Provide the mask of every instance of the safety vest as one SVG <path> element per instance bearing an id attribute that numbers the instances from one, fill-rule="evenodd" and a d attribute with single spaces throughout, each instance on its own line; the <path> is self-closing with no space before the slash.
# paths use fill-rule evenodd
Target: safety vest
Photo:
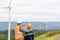
<path id="1" fill-rule="evenodd" d="M 15 32 L 15 39 L 23 39 L 24 37 L 22 32 L 20 31 L 19 30 L 19 26 L 16 26 L 14 30 Z"/>

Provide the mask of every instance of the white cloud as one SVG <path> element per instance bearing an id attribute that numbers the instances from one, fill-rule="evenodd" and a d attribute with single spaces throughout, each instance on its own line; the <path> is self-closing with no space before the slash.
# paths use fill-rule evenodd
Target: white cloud
<path id="1" fill-rule="evenodd" d="M 9 2 L 9 0 L 0 0 L 0 7 L 4 7 L 8 6 Z"/>
<path id="2" fill-rule="evenodd" d="M 8 15 L 10 14 L 0 14 L 0 21 L 9 21 L 9 16 Z"/>
<path id="3" fill-rule="evenodd" d="M 60 1 L 58 0 L 13 0 L 12 4 L 11 7 L 12 5 L 11 15 L 11 19 L 12 21 L 16 21 L 17 18 L 21 19 L 25 21 L 60 21 L 59 17 L 60 19 Z M 5 15 L 8 14 L 8 12 L 7 11 L 9 10 L 5 10 L 4 12 L 2 11 L 0 11 L 1 14 L 2 12 L 2 16 L 0 13 L 0 19 L 1 17 L 0 21 L 1 21 L 4 20 L 2 21 L 8 20 L 8 15 Z M 2 5 L 3 3 L 2 4 L 3 0 L 0 5 L 0 6 L 7 6 L 9 2 L 8 0 L 7 0 L 3 2 L 6 2 L 4 3 L 6 4 Z M 5 14 L 3 13 L 7 13 Z"/>
<path id="4" fill-rule="evenodd" d="M 16 18 L 22 19 L 24 21 L 40 21 L 44 22 L 49 21 L 60 21 L 59 17 L 60 17 L 60 16 L 54 16 L 44 15 L 34 15 L 28 14 L 30 15 L 23 14 L 25 15 L 21 14 L 21 15 L 16 14 L 12 14 L 11 19 L 11 20 L 15 20 L 14 21 L 18 19 Z"/>

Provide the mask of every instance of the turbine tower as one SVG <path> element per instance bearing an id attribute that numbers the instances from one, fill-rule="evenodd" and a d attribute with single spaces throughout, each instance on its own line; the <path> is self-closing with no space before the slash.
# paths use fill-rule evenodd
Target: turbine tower
<path id="1" fill-rule="evenodd" d="M 10 17 L 11 15 L 11 5 L 10 7 L 11 3 L 11 0 L 10 1 L 10 2 L 7 8 L 9 9 L 9 22 L 8 33 L 8 40 L 10 40 L 10 33 L 11 21 Z"/>
<path id="2" fill-rule="evenodd" d="M 46 24 L 46 33 L 48 31 L 47 27 L 49 26 Z"/>
<path id="3" fill-rule="evenodd" d="M 11 7 L 12 9 L 11 4 L 12 0 L 10 0 L 8 7 L 0 7 L 0 8 L 4 9 L 8 9 L 9 11 L 9 20 L 8 31 L 8 40 L 10 40 L 10 33 L 11 21 L 11 17 L 10 19 L 11 13 Z"/>

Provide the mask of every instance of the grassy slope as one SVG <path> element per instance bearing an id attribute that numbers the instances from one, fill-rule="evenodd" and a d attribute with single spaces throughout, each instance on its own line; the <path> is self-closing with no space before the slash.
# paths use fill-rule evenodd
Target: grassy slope
<path id="1" fill-rule="evenodd" d="M 57 37 L 60 36 L 60 34 L 58 34 L 58 32 L 60 33 L 60 31 L 53 31 L 53 32 L 51 32 L 49 31 L 49 33 L 46 33 L 46 31 L 44 30 L 43 31 L 37 31 L 35 29 L 34 34 L 35 34 L 35 40 L 55 40 Z M 8 32 L 7 31 L 2 31 L 2 32 L 0 32 L 0 40 L 7 40 L 8 37 L 7 37 L 7 34 Z M 13 30 L 11 30 L 11 40 L 14 40 L 14 36 L 13 35 L 14 35 L 14 31 Z M 57 35 L 54 35 L 54 34 L 57 34 Z M 53 36 L 50 35 L 52 34 Z M 49 34 L 49 35 L 48 34 Z M 40 35 L 40 36 L 39 36 Z"/>
<path id="2" fill-rule="evenodd" d="M 7 40 L 8 38 L 8 31 L 7 30 L 5 31 L 0 31 L 0 40 Z M 34 30 L 34 33 L 35 37 L 36 37 L 42 34 L 46 33 L 46 31 L 44 30 Z M 14 40 L 14 32 L 15 31 L 11 30 L 11 40 Z"/>
<path id="3" fill-rule="evenodd" d="M 5 31 L 0 31 L 0 40 L 8 40 L 8 31 L 7 30 Z"/>
<path id="4" fill-rule="evenodd" d="M 59 38 L 60 34 L 55 33 L 57 34 L 55 36 L 53 33 L 53 36 L 47 36 L 48 34 L 49 33 L 45 34 L 44 34 L 36 37 L 35 40 L 56 40 L 58 36 Z"/>
<path id="5" fill-rule="evenodd" d="M 7 35 L 0 34 L 0 40 L 8 40 L 7 37 Z"/>

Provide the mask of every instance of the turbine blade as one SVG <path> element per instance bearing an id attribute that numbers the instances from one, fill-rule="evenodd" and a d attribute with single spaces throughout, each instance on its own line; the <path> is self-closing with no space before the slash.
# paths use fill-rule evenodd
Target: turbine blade
<path id="1" fill-rule="evenodd" d="M 2 9 L 7 9 L 9 7 L 0 7 Z"/>
<path id="2" fill-rule="evenodd" d="M 12 0 L 10 0 L 8 7 L 12 6 L 11 5 Z"/>

